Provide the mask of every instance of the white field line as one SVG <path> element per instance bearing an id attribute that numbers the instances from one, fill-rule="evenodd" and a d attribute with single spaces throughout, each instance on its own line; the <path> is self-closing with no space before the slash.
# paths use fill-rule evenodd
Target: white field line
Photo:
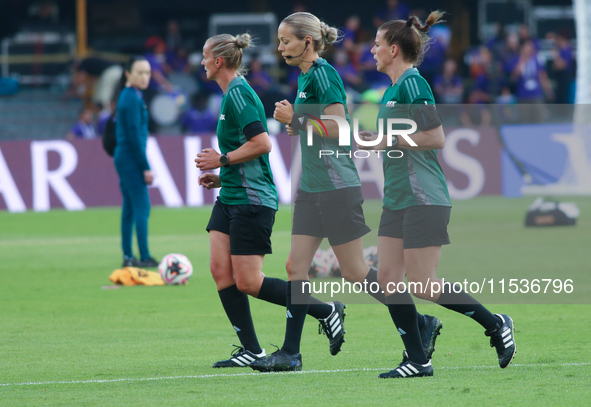
<path id="1" fill-rule="evenodd" d="M 41 385 L 64 384 L 80 384 L 103 383 L 126 382 L 168 380 L 191 379 L 216 378 L 221 377 L 237 377 L 250 376 L 273 375 L 298 374 L 327 373 L 336 373 L 370 371 L 387 371 L 391 368 L 361 368 L 357 369 L 345 369 L 323 370 L 308 370 L 297 372 L 279 372 L 257 373 L 253 372 L 245 373 L 223 374 L 196 375 L 141 378 L 129 378 L 90 380 L 58 381 L 34 382 L 10 383 L 0 383 L 0 386 L 22 386 Z M 545 364 L 512 364 L 511 367 L 550 367 L 573 366 L 584 366 L 591 365 L 591 362 L 583 363 Z M 499 367 L 495 365 L 493 366 L 470 366 L 442 367 L 436 368 L 444 370 L 447 369 L 451 370 L 460 369 L 493 369 Z"/>

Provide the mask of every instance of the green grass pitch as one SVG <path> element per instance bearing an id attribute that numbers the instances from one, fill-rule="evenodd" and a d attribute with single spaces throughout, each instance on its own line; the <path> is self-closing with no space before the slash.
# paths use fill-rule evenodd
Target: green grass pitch
<path id="1" fill-rule="evenodd" d="M 403 346 L 386 309 L 379 304 L 349 304 L 346 322 L 347 340 L 340 355 L 330 356 L 326 337 L 318 335 L 316 321 L 307 318 L 302 344 L 304 369 L 301 373 L 259 374 L 249 369 L 213 370 L 210 364 L 228 356 L 237 338 L 223 311 L 208 269 L 209 251 L 208 235 L 204 230 L 211 208 L 153 208 L 150 224 L 150 246 L 156 259 L 170 252 L 180 252 L 191 258 L 196 272 L 187 286 L 100 288 L 109 285 L 108 276 L 120 263 L 118 208 L 14 214 L 0 211 L 0 406 L 105 406 L 292 405 L 296 406 L 421 405 L 441 406 L 588 405 L 591 395 L 591 305 L 551 303 L 516 304 L 508 297 L 489 306 L 492 311 L 510 314 L 516 323 L 517 355 L 511 366 L 501 371 L 481 327 L 468 318 L 431 304 L 418 304 L 419 311 L 440 317 L 444 325 L 433 359 L 435 377 L 404 380 L 379 380 L 377 375 L 398 365 Z M 575 275 L 575 294 L 589 304 L 591 209 L 590 198 L 572 198 L 583 212 L 576 227 L 525 229 L 522 223 L 531 198 L 510 200 L 499 197 L 484 197 L 454 203 L 449 231 L 453 244 L 444 248 L 438 275 L 480 281 L 485 278 L 550 276 L 557 279 Z M 274 350 L 268 343 L 282 344 L 286 315 L 281 308 L 251 298 L 251 307 L 260 342 L 269 352 Z M 290 207 L 280 208 L 273 235 L 274 254 L 266 257 L 264 271 L 268 276 L 285 277 L 284 262 L 289 249 Z M 366 246 L 374 244 L 380 204 L 367 201 L 366 214 L 373 231 L 366 239 Z"/>

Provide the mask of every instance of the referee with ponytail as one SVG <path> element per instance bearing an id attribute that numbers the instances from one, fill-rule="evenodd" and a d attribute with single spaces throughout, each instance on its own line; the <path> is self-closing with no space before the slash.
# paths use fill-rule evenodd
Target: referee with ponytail
<path id="1" fill-rule="evenodd" d="M 283 20 L 278 29 L 279 50 L 288 65 L 300 67 L 301 71 L 298 81 L 298 92 L 294 105 L 285 100 L 276 103 L 275 119 L 287 125 L 290 135 L 299 135 L 302 154 L 302 177 L 293 212 L 291 252 L 287 262 L 288 275 L 286 328 L 283 346 L 271 355 L 250 365 L 259 372 L 302 370 L 302 356 L 300 352 L 300 344 L 305 317 L 314 306 L 313 299 L 305 288 L 309 284 L 308 271 L 314 255 L 323 239 L 327 238 L 339 261 L 343 278 L 350 282 L 362 283 L 366 293 L 385 304 L 385 297 L 379 288 L 376 270 L 369 267 L 364 258 L 362 237 L 371 230 L 366 224 L 362 207 L 363 199 L 359 175 L 351 157 L 351 147 L 339 145 L 339 128 L 336 120 L 315 120 L 322 115 L 338 116 L 344 121 L 349 121 L 344 85 L 336 70 L 319 55 L 331 44 L 338 40 L 338 30 L 309 13 L 299 12 L 290 15 Z M 321 323 L 321 328 L 330 340 L 331 352 L 334 356 L 339 352 L 344 341 L 344 305 L 337 301 L 332 304 L 335 316 L 328 317 L 329 324 Z M 416 319 L 420 319 L 427 343 L 433 343 L 438 333 L 439 319 L 416 314 Z M 307 128 L 311 121 L 314 125 L 312 145 L 308 145 Z M 332 151 L 331 155 L 319 156 L 322 151 Z"/>
<path id="2" fill-rule="evenodd" d="M 405 275 L 410 283 L 416 283 L 412 293 L 416 297 L 434 302 L 472 319 L 483 327 L 492 347 L 496 348 L 500 368 L 508 367 L 515 354 L 513 320 L 505 314 L 493 314 L 475 299 L 461 289 L 458 293 L 447 282 L 440 292 L 429 292 L 418 287 L 432 288 L 432 283 L 442 283 L 435 273 L 441 257 L 442 246 L 450 243 L 447 231 L 451 210 L 451 204 L 444 174 L 437 158 L 437 150 L 444 148 L 445 140 L 441 118 L 437 112 L 431 88 L 416 68 L 421 62 L 430 40 L 427 33 L 432 25 L 439 22 L 444 12 L 437 11 L 430 13 L 424 25 L 415 15 L 406 20 L 388 21 L 378 29 L 372 53 L 377 62 L 377 70 L 388 75 L 392 82 L 384 94 L 378 119 L 385 121 L 392 118 L 413 119 L 419 130 L 411 136 L 417 146 L 412 146 L 403 138 L 394 137 L 390 148 L 385 138 L 376 146 L 359 148 L 381 150 L 403 150 L 403 158 L 390 158 L 384 155 L 383 166 L 385 182 L 383 208 L 378 235 L 378 277 L 381 286 L 387 294 L 386 301 L 393 321 L 406 348 L 402 361 L 397 368 L 379 375 L 380 378 L 403 378 L 433 375 L 431 355 L 424 351 L 414 303 L 409 291 L 394 291 L 391 287 L 403 286 Z M 376 136 L 366 132 L 359 132 L 364 141 L 374 140 Z"/>

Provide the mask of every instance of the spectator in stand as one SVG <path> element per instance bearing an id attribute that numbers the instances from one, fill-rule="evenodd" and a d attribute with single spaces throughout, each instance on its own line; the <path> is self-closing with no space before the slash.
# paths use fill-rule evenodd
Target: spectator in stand
<path id="1" fill-rule="evenodd" d="M 496 23 L 494 26 L 495 33 L 493 37 L 488 40 L 486 44 L 487 48 L 491 51 L 495 60 L 502 60 L 502 55 L 506 46 L 507 37 L 505 29 L 503 23 Z"/>
<path id="2" fill-rule="evenodd" d="M 66 137 L 71 140 L 76 138 L 91 139 L 96 138 L 97 134 L 93 125 L 94 114 L 92 109 L 84 108 L 81 113 L 77 122 L 72 128 Z"/>
<path id="3" fill-rule="evenodd" d="M 443 73 L 436 76 L 434 80 L 434 85 L 435 95 L 437 99 L 437 103 L 458 104 L 462 102 L 464 87 L 461 77 L 457 73 L 457 64 L 455 60 L 451 59 L 446 59 L 443 69 Z"/>
<path id="4" fill-rule="evenodd" d="M 400 19 L 407 20 L 409 16 L 410 12 L 410 8 L 406 4 L 401 1 L 395 0 L 387 0 L 386 7 L 378 11 L 375 15 L 373 19 L 374 24 L 376 28 L 381 27 L 385 22 L 393 20 L 398 20 Z"/>
<path id="5" fill-rule="evenodd" d="M 121 77 L 123 70 L 121 66 L 115 63 L 100 58 L 90 57 L 82 60 L 77 64 L 75 64 L 70 93 L 78 95 L 82 100 L 85 106 L 91 109 L 95 109 L 99 106 L 109 105 L 116 90 L 119 79 Z"/>
<path id="6" fill-rule="evenodd" d="M 540 50 L 540 44 L 538 38 L 532 36 L 527 25 L 522 23 L 519 27 L 519 35 L 520 45 L 524 44 L 528 41 L 532 41 L 532 43 L 536 52 Z"/>
<path id="7" fill-rule="evenodd" d="M 147 90 L 152 89 L 163 89 L 167 91 L 172 91 L 173 87 L 165 76 L 172 71 L 172 70 L 166 61 L 166 52 L 167 48 L 166 44 L 162 38 L 157 36 L 150 36 L 146 42 L 146 48 L 147 52 L 144 56 L 151 66 L 152 74 L 149 86 Z"/>
<path id="8" fill-rule="evenodd" d="M 508 105 L 512 105 L 517 103 L 517 99 L 513 93 L 512 92 L 510 86 L 506 83 L 502 83 L 501 86 L 501 91 L 499 95 L 495 98 L 495 103 L 500 104 Z"/>
<path id="9" fill-rule="evenodd" d="M 549 74 L 556 83 L 555 103 L 561 103 L 559 104 L 569 103 L 569 91 L 571 87 L 571 83 L 575 79 L 574 74 L 574 62 L 573 54 L 567 35 L 564 33 L 553 34 L 549 33 L 546 38 L 552 43 L 552 61 Z"/>
<path id="10" fill-rule="evenodd" d="M 169 20 L 167 24 L 167 28 L 166 43 L 167 48 L 170 52 L 174 52 L 183 46 L 183 43 L 178 24 L 176 20 Z"/>
<path id="11" fill-rule="evenodd" d="M 358 63 L 359 43 L 361 35 L 360 26 L 360 20 L 357 15 L 353 15 L 348 17 L 342 30 L 342 40 L 336 46 L 343 49 L 348 53 L 348 57 L 352 64 L 356 67 Z"/>
<path id="12" fill-rule="evenodd" d="M 172 53 L 167 53 L 167 62 L 173 72 L 182 73 L 190 73 L 191 67 L 188 60 L 189 54 L 188 50 L 184 46 L 180 46 Z"/>
<path id="13" fill-rule="evenodd" d="M 498 118 L 501 124 L 514 123 L 518 122 L 519 118 L 519 114 L 518 110 L 514 106 L 517 102 L 517 98 L 512 93 L 510 87 L 506 82 L 501 85 L 501 91 L 500 95 L 495 98 L 496 110 L 498 113 Z"/>
<path id="14" fill-rule="evenodd" d="M 432 34 L 435 39 L 430 45 L 424 55 L 423 61 L 420 66 L 419 69 L 421 75 L 428 83 L 432 83 L 436 74 L 441 72 L 446 58 L 447 47 L 443 40 L 439 38 L 434 34 Z"/>
<path id="15" fill-rule="evenodd" d="M 500 61 L 502 65 L 505 76 L 509 77 L 511 74 L 512 68 L 515 62 L 519 58 L 520 50 L 519 37 L 517 33 L 510 33 L 507 37 L 505 45 L 502 50 L 500 57 Z"/>
<path id="16" fill-rule="evenodd" d="M 346 51 L 342 50 L 337 50 L 334 55 L 334 63 L 333 65 L 340 77 L 342 78 L 345 88 L 352 88 L 357 91 L 361 90 L 360 86 L 362 83 L 362 79 L 357 71 L 349 61 Z"/>
<path id="17" fill-rule="evenodd" d="M 146 48 L 147 52 L 144 56 L 149 63 L 151 68 L 151 78 L 148 88 L 144 90 L 143 94 L 145 103 L 149 109 L 152 101 L 161 91 L 172 92 L 174 87 L 168 80 L 166 75 L 172 71 L 166 60 L 166 43 L 160 36 L 150 36 L 146 42 Z M 150 114 L 148 117 L 148 128 L 150 133 L 155 133 L 158 127 Z"/>
<path id="18" fill-rule="evenodd" d="M 254 91 L 260 96 L 269 90 L 272 84 L 272 79 L 268 72 L 263 68 L 261 63 L 257 56 L 253 56 L 250 66 L 250 70 L 247 76 L 247 80 Z"/>
<path id="19" fill-rule="evenodd" d="M 103 107 L 101 109 L 97 116 L 96 130 L 97 136 L 102 136 L 104 132 L 107 122 L 116 108 L 116 103 L 115 98 L 110 104 Z"/>
<path id="20" fill-rule="evenodd" d="M 208 108 L 208 93 L 201 91 L 193 96 L 192 101 L 192 105 L 190 109 L 181 115 L 180 122 L 183 133 L 199 133 L 215 131 L 217 124 L 217 118 L 214 112 Z"/>
<path id="21" fill-rule="evenodd" d="M 474 83 L 468 97 L 468 103 L 478 105 L 478 108 L 473 108 L 463 109 L 459 115 L 464 126 L 471 126 L 479 120 L 480 125 L 487 126 L 491 123 L 491 115 L 489 109 L 485 105 L 492 102 L 494 93 L 497 86 L 498 78 L 495 72 L 491 54 L 487 47 L 482 46 L 472 57 L 472 62 L 470 68 L 471 75 L 474 80 Z"/>
<path id="22" fill-rule="evenodd" d="M 545 93 L 548 99 L 553 99 L 553 93 L 545 68 L 539 63 L 533 41 L 528 40 L 522 45 L 519 59 L 514 62 L 511 72 L 511 78 L 516 82 L 517 86 L 516 95 L 518 99 L 519 103 L 543 103 Z"/>

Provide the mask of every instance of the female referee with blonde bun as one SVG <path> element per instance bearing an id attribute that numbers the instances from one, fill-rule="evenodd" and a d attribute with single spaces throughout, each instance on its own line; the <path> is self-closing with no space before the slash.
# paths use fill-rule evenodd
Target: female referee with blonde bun
<path id="1" fill-rule="evenodd" d="M 210 235 L 210 269 L 225 311 L 241 343 L 230 359 L 217 362 L 212 367 L 245 367 L 266 355 L 258 342 L 249 307 L 248 295 L 282 306 L 286 305 L 287 281 L 266 277 L 262 272 L 264 256 L 271 253 L 271 235 L 278 203 L 277 191 L 274 184 L 268 156 L 272 146 L 267 131 L 267 125 L 263 106 L 259 98 L 241 74 L 245 73 L 242 64 L 243 49 L 250 47 L 250 35 L 244 34 L 234 37 L 226 33 L 209 38 L 203 48 L 203 64 L 208 79 L 216 81 L 224 93 L 217 130 L 217 136 L 221 154 L 210 148 L 204 149 L 195 160 L 197 167 L 203 171 L 221 168 L 219 176 L 213 173 L 204 173 L 199 178 L 200 185 L 208 189 L 222 188 L 214 206 L 207 229 Z M 334 307 L 313 298 L 309 313 L 326 325 L 335 315 Z"/>
<path id="2" fill-rule="evenodd" d="M 358 172 L 351 158 L 351 148 L 339 145 L 339 130 L 336 120 L 315 120 L 322 115 L 333 115 L 349 122 L 344 85 L 336 70 L 318 55 L 338 39 L 338 29 L 329 26 L 310 13 L 299 12 L 290 15 L 283 20 L 278 29 L 279 51 L 287 64 L 301 69 L 296 100 L 293 106 L 286 100 L 276 103 L 275 119 L 287 125 L 289 134 L 299 135 L 302 154 L 302 170 L 301 183 L 295 203 L 293 217 L 291 253 L 287 261 L 288 278 L 286 331 L 283 347 L 268 357 L 250 364 L 253 369 L 261 371 L 301 370 L 302 364 L 300 349 L 301 336 L 305 318 L 310 306 L 310 293 L 304 288 L 308 280 L 308 271 L 314 255 L 323 239 L 327 237 L 339 261 L 343 278 L 351 282 L 360 282 L 365 291 L 384 304 L 386 298 L 379 287 L 376 270 L 370 268 L 364 261 L 362 236 L 371 230 L 365 223 L 362 205 L 363 199 Z M 441 325 L 437 318 L 417 314 L 416 318 L 422 323 L 426 346 L 432 345 Z M 331 342 L 331 353 L 336 354 L 344 341 L 344 324 L 336 320 L 324 329 Z M 313 122 L 314 131 L 312 145 L 308 145 L 306 129 L 309 122 Z M 335 308 L 344 319 L 342 304 L 335 302 Z M 320 150 L 331 150 L 334 154 L 320 157 Z"/>

